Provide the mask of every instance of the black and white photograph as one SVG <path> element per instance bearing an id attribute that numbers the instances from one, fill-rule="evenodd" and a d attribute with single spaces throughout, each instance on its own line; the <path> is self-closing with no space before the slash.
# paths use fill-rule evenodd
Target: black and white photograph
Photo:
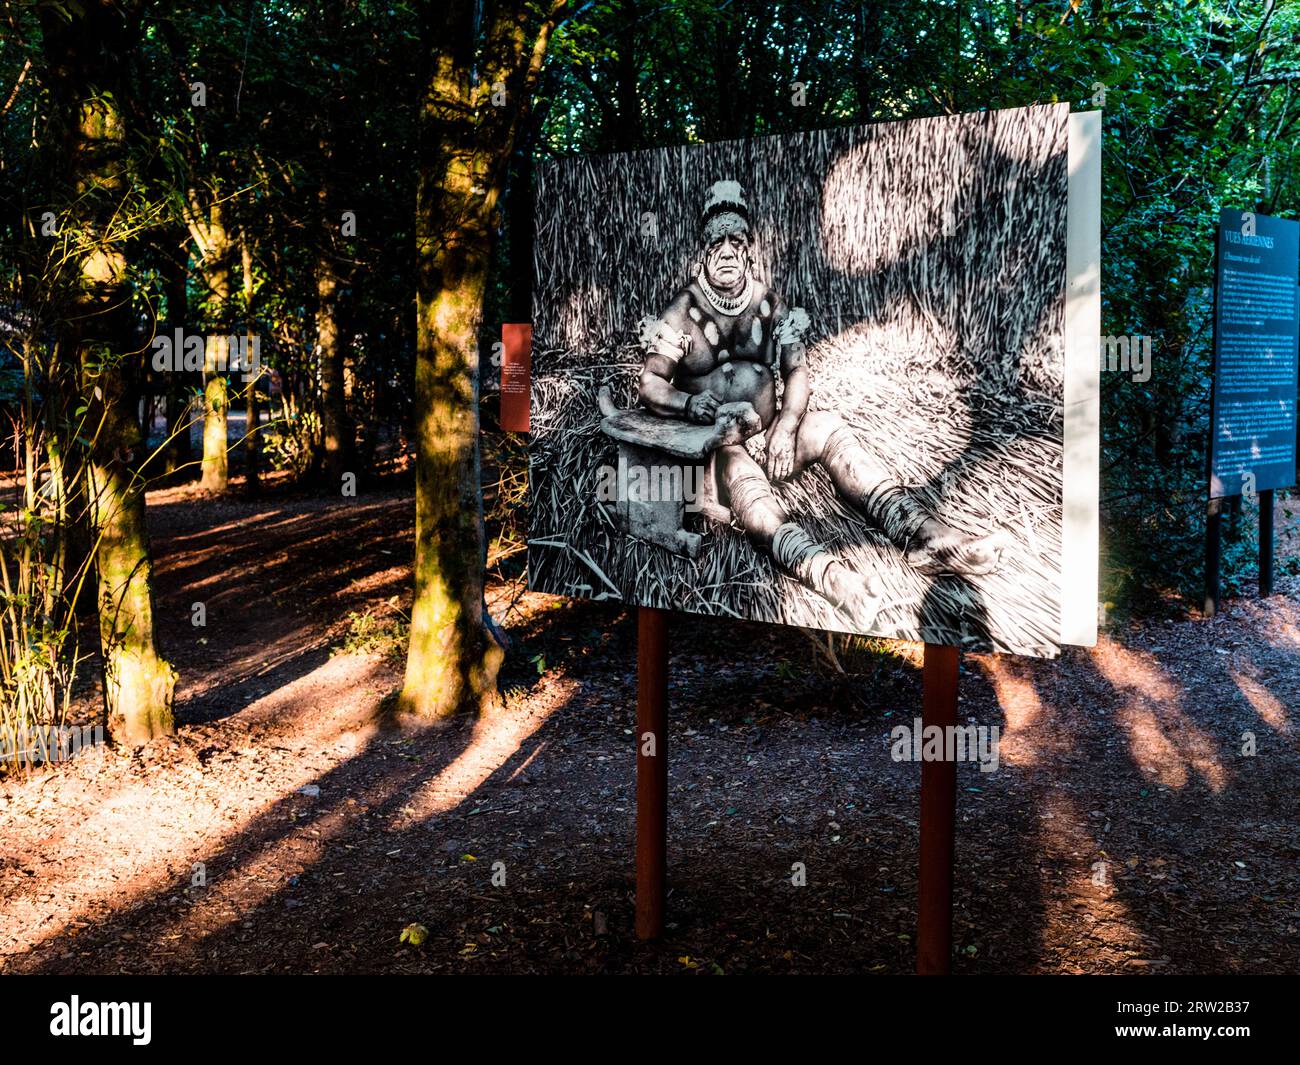
<path id="1" fill-rule="evenodd" d="M 622 154 L 562 159 L 538 168 L 531 457 L 530 578 L 533 589 L 720 616 L 1051 657 L 1060 646 L 1068 108 L 1060 104 Z"/>

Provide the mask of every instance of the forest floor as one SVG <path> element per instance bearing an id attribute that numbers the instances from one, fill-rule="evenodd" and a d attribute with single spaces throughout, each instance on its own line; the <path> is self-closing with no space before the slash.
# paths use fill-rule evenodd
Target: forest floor
<path id="1" fill-rule="evenodd" d="M 134 752 L 98 746 L 52 771 L 0 780 L 0 973 L 485 972 L 906 973 L 912 968 L 919 767 L 890 759 L 889 730 L 919 714 L 919 671 L 886 656 L 858 655 L 854 677 L 816 666 L 813 644 L 800 633 L 760 625 L 673 619 L 668 935 L 645 945 L 632 935 L 635 617 L 613 605 L 571 602 L 494 585 L 491 604 L 512 637 L 505 708 L 488 718 L 432 728 L 395 724 L 382 713 L 402 680 L 393 623 L 409 605 L 413 503 L 401 490 L 334 500 L 296 496 L 204 500 L 188 487 L 150 494 L 163 645 L 179 671 L 177 736 Z M 1237 598 L 1215 619 L 1153 620 L 1106 631 L 1095 650 L 1069 649 L 1057 663 L 971 654 L 963 660 L 962 718 L 1002 729 L 998 770 L 960 765 L 955 937 L 958 973 L 1271 973 L 1300 971 L 1300 579 L 1287 577 L 1271 599 Z M 422 946 L 398 942 L 404 926 L 427 928 Z M 191 624 L 200 601 L 207 625 Z"/>

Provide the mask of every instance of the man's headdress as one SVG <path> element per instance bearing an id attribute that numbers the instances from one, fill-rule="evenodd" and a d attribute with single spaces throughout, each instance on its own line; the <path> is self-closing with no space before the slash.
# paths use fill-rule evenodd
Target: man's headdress
<path id="1" fill-rule="evenodd" d="M 701 214 L 701 227 L 706 244 L 710 244 L 728 234 L 738 232 L 748 233 L 750 226 L 750 213 L 741 185 L 733 180 L 721 180 L 714 183 L 708 191 Z"/>

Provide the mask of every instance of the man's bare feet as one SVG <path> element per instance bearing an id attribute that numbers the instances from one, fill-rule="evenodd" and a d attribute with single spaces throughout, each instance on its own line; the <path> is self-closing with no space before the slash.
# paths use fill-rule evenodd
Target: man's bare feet
<path id="1" fill-rule="evenodd" d="M 927 575 L 954 574 L 960 576 L 975 576 L 993 572 L 1000 565 L 1002 552 L 1008 544 L 1008 536 L 1003 530 L 981 537 L 966 534 L 931 517 L 922 526 L 905 552 L 905 559 L 910 566 Z"/>
<path id="2" fill-rule="evenodd" d="M 825 573 L 823 595 L 853 626 L 858 631 L 866 631 L 873 625 L 883 601 L 883 594 L 879 584 L 873 576 L 861 576 L 842 562 L 837 561 L 828 566 Z"/>

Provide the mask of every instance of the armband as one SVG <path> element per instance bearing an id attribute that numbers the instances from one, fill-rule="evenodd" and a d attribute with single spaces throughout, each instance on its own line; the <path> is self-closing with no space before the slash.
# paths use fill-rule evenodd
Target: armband
<path id="1" fill-rule="evenodd" d="M 690 351 L 691 337 L 686 333 L 677 331 L 664 320 L 648 316 L 639 324 L 639 339 L 647 354 L 658 354 L 675 363 Z"/>
<path id="2" fill-rule="evenodd" d="M 790 308 L 788 313 L 777 322 L 775 330 L 775 337 L 778 345 L 783 346 L 801 341 L 810 325 L 810 320 L 805 310 L 800 307 Z"/>

